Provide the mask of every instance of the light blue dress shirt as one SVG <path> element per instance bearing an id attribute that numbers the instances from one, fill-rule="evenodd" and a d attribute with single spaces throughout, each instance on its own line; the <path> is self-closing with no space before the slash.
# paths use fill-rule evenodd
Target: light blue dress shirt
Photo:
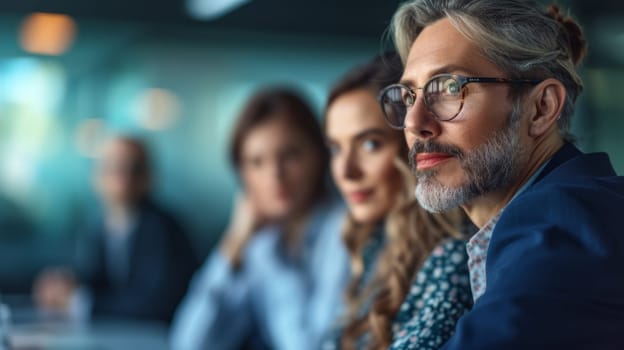
<path id="1" fill-rule="evenodd" d="M 246 247 L 242 269 L 234 271 L 226 258 L 217 251 L 210 256 L 201 270 L 196 273 L 188 293 L 176 312 L 171 332 L 171 345 L 173 350 L 189 350 L 206 349 L 217 350 L 238 349 L 248 336 L 253 333 L 259 334 L 268 346 L 277 350 L 297 350 L 317 349 L 343 310 L 343 291 L 349 278 L 349 263 L 348 254 L 342 243 L 341 234 L 346 211 L 343 205 L 334 201 L 325 201 L 317 206 L 306 228 L 301 251 L 295 256 L 289 256 L 285 247 L 278 227 L 267 227 L 258 232 Z"/>

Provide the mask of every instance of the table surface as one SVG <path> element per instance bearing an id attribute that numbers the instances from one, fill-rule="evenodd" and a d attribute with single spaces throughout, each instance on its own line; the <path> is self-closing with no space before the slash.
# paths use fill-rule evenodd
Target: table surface
<path id="1" fill-rule="evenodd" d="M 30 295 L 1 295 L 0 303 L 8 305 L 10 313 L 9 338 L 12 350 L 169 350 L 168 339 L 169 331 L 166 324 L 153 322 L 141 322 L 122 319 L 98 319 L 87 322 L 69 321 L 43 314 L 35 308 Z"/>
<path id="2" fill-rule="evenodd" d="M 168 350 L 168 331 L 165 325 L 121 321 L 115 322 L 108 321 L 86 324 L 72 324 L 55 322 L 23 324 L 15 324 L 10 327 L 10 339 L 13 350 L 141 350 L 145 349 L 154 350 Z"/>

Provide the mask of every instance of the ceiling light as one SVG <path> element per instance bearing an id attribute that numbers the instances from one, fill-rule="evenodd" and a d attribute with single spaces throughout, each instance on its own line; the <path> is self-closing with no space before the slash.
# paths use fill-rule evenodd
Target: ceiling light
<path id="1" fill-rule="evenodd" d="M 207 20 L 215 19 L 222 16 L 240 6 L 250 1 L 251 0 L 187 0 L 186 3 L 189 14 L 196 19 Z"/>
<path id="2" fill-rule="evenodd" d="M 20 38 L 20 44 L 24 50 L 31 53 L 49 55 L 59 55 L 64 53 L 71 45 L 74 39 L 76 31 L 76 26 L 74 20 L 69 16 L 60 14 L 42 13 L 33 13 L 24 20 L 21 27 Z"/>

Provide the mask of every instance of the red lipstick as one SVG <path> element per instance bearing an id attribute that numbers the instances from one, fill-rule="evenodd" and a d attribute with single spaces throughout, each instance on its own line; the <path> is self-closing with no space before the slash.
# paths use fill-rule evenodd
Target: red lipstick
<path id="1" fill-rule="evenodd" d="M 367 189 L 369 190 L 361 190 L 349 192 L 348 195 L 350 202 L 355 203 L 361 203 L 366 201 L 372 195 L 373 191 L 372 189 Z"/>

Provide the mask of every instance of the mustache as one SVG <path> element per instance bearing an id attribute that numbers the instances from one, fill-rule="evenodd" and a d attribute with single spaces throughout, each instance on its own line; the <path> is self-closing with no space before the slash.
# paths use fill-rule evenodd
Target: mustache
<path id="1" fill-rule="evenodd" d="M 444 144 L 431 141 L 424 142 L 417 139 L 413 144 L 409 151 L 409 164 L 412 169 L 416 172 L 416 158 L 417 154 L 422 153 L 441 153 L 448 154 L 457 158 L 461 161 L 464 157 L 464 154 L 459 147 L 448 144 Z"/>

